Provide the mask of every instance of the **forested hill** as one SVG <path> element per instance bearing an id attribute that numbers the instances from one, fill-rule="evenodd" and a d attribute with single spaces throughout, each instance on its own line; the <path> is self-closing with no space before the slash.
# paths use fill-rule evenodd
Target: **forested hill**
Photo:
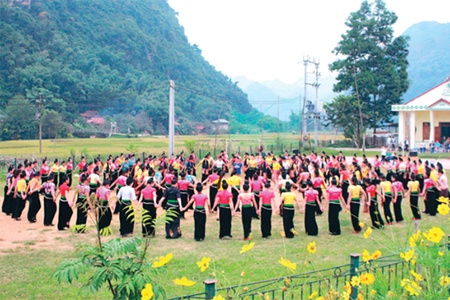
<path id="1" fill-rule="evenodd" d="M 176 13 L 165 0 L 117 0 L 113 1 L 87 0 L 0 0 L 0 107 L 4 124 L 12 105 L 21 108 L 26 106 L 27 101 L 34 107 L 41 92 L 45 100 L 44 109 L 57 111 L 65 123 L 81 123 L 79 114 L 89 110 L 95 110 L 109 121 L 117 121 L 120 128 L 130 128 L 131 132 L 141 132 L 145 130 L 156 133 L 166 133 L 168 115 L 169 79 L 176 81 L 176 121 L 181 124 L 176 129 L 181 133 L 190 133 L 199 122 L 205 124 L 220 117 L 228 119 L 230 114 L 247 113 L 253 110 L 246 96 L 228 77 L 217 71 L 202 57 L 200 49 L 195 45 L 190 45 L 176 17 Z M 11 132 L 5 138 L 15 138 Z M 31 138 L 22 135 L 17 138 Z"/>

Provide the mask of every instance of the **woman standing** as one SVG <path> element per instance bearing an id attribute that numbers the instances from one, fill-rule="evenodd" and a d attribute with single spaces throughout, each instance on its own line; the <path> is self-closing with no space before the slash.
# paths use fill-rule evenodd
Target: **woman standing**
<path id="1" fill-rule="evenodd" d="M 42 183 L 46 182 L 49 174 L 50 170 L 48 166 L 48 162 L 46 158 L 44 158 L 43 163 L 40 169 L 40 173 L 41 181 Z"/>
<path id="2" fill-rule="evenodd" d="M 276 211 L 275 196 L 274 192 L 270 189 L 271 185 L 270 181 L 267 181 L 264 186 L 263 190 L 260 194 L 260 203 L 258 213 L 261 217 L 261 227 L 262 237 L 266 239 L 271 236 L 272 222 L 271 224 L 272 212 L 275 208 Z"/>
<path id="3" fill-rule="evenodd" d="M 263 187 L 263 177 L 260 177 L 257 171 L 253 174 L 252 180 L 251 178 L 250 185 L 251 191 L 254 195 L 255 203 L 256 203 L 253 209 L 252 215 L 254 219 L 255 218 L 259 219 L 257 212 L 259 206 L 260 200 L 259 195 Z"/>
<path id="4" fill-rule="evenodd" d="M 362 202 L 366 201 L 361 199 L 361 195 L 363 195 L 365 199 L 366 198 L 365 193 L 360 185 L 358 185 L 358 180 L 356 177 L 352 177 L 351 184 L 348 188 L 348 194 L 347 206 L 350 206 L 351 220 L 353 228 L 353 232 L 351 233 L 358 233 L 361 231 L 361 227 L 359 224 L 359 215 L 361 202 Z"/>
<path id="5" fill-rule="evenodd" d="M 231 231 L 232 225 L 231 220 L 232 222 L 232 212 L 234 212 L 234 207 L 232 199 L 232 194 L 228 190 L 228 183 L 224 180 L 222 183 L 223 190 L 219 191 L 216 196 L 214 205 L 212 208 L 212 212 L 218 205 L 219 209 L 220 227 L 219 238 L 221 239 L 232 238 Z"/>
<path id="6" fill-rule="evenodd" d="M 435 183 L 431 177 L 430 179 L 430 172 L 426 172 L 425 174 L 424 185 L 424 189 L 421 196 L 424 197 L 425 205 L 425 212 L 423 213 L 427 213 L 431 216 L 436 216 L 437 208 L 437 204 L 435 191 L 434 186 L 435 188 Z"/>
<path id="7" fill-rule="evenodd" d="M 128 177 L 126 181 L 126 186 L 121 187 L 117 196 L 120 200 L 122 204 L 119 216 L 120 224 L 120 228 L 119 230 L 122 237 L 127 237 L 132 235 L 134 230 L 134 219 L 129 217 L 132 212 L 133 208 L 132 203 L 137 200 L 134 188 L 132 187 L 133 181 L 133 177 Z"/>
<path id="8" fill-rule="evenodd" d="M 183 170 L 180 175 L 181 179 L 177 182 L 177 186 L 180 191 L 180 195 L 181 199 L 182 207 L 185 207 L 187 204 L 189 200 L 189 187 L 191 184 L 186 178 L 186 174 Z M 180 213 L 181 218 L 184 219 L 185 217 L 185 213 L 186 212 L 182 211 Z"/>
<path id="9" fill-rule="evenodd" d="M 349 209 L 342 196 L 342 189 L 337 187 L 337 181 L 335 178 L 331 178 L 330 187 L 327 188 L 326 193 L 326 200 L 329 206 L 328 216 L 329 230 L 330 235 L 340 235 L 341 233 L 340 222 L 339 217 L 339 213 L 342 209 L 341 205 Z"/>
<path id="10" fill-rule="evenodd" d="M 307 184 L 307 188 L 304 192 L 305 202 L 304 206 L 305 216 L 305 227 L 306 233 L 310 236 L 318 236 L 318 228 L 316 220 L 316 216 L 317 206 L 319 206 L 320 211 L 323 213 L 324 209 L 318 199 L 319 193 L 315 190 L 312 182 L 308 180 Z"/>
<path id="11" fill-rule="evenodd" d="M 402 180 L 404 176 L 404 172 L 402 172 L 397 175 L 392 177 L 393 200 L 393 201 L 395 221 L 398 223 L 402 222 L 404 220 L 402 214 L 402 209 L 401 207 L 404 190 Z"/>
<path id="12" fill-rule="evenodd" d="M 16 183 L 16 185 L 14 193 L 14 197 L 16 200 L 16 204 L 15 209 L 13 214 L 13 218 L 17 221 L 21 221 L 21 215 L 25 206 L 27 198 L 27 184 L 25 179 L 26 175 L 25 171 L 21 171 L 19 178 Z"/>
<path id="13" fill-rule="evenodd" d="M 390 205 L 392 201 L 392 183 L 386 180 L 387 179 L 383 173 L 380 177 L 381 181 L 380 186 L 381 190 L 382 200 L 384 213 L 387 225 L 392 225 L 393 219 L 392 213 L 391 212 Z"/>
<path id="14" fill-rule="evenodd" d="M 374 228 L 380 229 L 384 227 L 384 222 L 379 211 L 378 206 L 377 195 L 378 195 L 382 198 L 383 198 L 382 194 L 377 191 L 377 187 L 376 186 L 371 179 L 367 178 L 365 180 L 364 178 L 365 189 L 368 199 L 370 199 L 369 206 L 369 211 L 372 224 Z"/>
<path id="15" fill-rule="evenodd" d="M 14 203 L 13 192 L 12 194 L 14 175 L 14 168 L 12 165 L 8 167 L 8 172 L 6 176 L 6 182 L 4 190 L 4 198 L 2 206 L 2 212 L 3 212 L 8 216 L 12 216 L 15 207 Z"/>
<path id="16" fill-rule="evenodd" d="M 73 161 L 72 157 L 68 157 L 66 168 L 67 172 L 67 176 L 69 180 L 68 186 L 71 187 L 72 183 L 73 166 Z"/>
<path id="17" fill-rule="evenodd" d="M 110 208 L 110 187 L 109 189 L 110 181 L 105 179 L 102 186 L 98 189 L 97 189 L 96 193 L 98 204 L 98 230 L 100 231 L 110 226 L 112 218 L 112 211 L 115 210 Z"/>
<path id="18" fill-rule="evenodd" d="M 180 190 L 176 187 L 177 183 L 177 178 L 173 177 L 170 185 L 166 187 L 166 189 L 163 196 L 158 203 L 158 207 L 167 200 L 166 203 L 167 216 L 166 223 L 166 239 L 176 239 L 182 236 L 180 225 L 180 212 L 183 208 L 181 201 Z"/>
<path id="19" fill-rule="evenodd" d="M 62 231 L 70 228 L 70 220 L 73 212 L 72 211 L 73 202 L 69 202 L 68 198 L 68 194 L 70 190 L 69 183 L 69 178 L 64 175 L 61 179 L 61 184 L 57 193 L 56 198 L 58 198 L 59 194 L 61 195 L 59 203 L 58 225 L 57 223 L 58 230 Z"/>
<path id="20" fill-rule="evenodd" d="M 233 197 L 233 201 L 234 207 L 237 207 L 237 203 L 240 190 L 241 186 L 241 177 L 239 176 L 238 175 L 235 169 L 232 170 L 231 176 L 227 181 L 228 183 L 231 187 L 231 189 Z"/>
<path id="21" fill-rule="evenodd" d="M 89 176 L 89 184 L 90 190 L 89 194 L 96 194 L 98 188 L 101 184 L 100 174 L 100 170 L 98 166 L 95 166 L 92 173 Z"/>
<path id="22" fill-rule="evenodd" d="M 144 237 L 149 236 L 155 236 L 155 224 L 157 215 L 156 206 L 156 189 L 154 186 L 154 178 L 149 178 L 146 183 L 146 186 L 141 192 L 139 200 L 139 204 L 142 203 L 144 211 L 142 216 L 148 216 L 142 222 L 142 233 Z"/>
<path id="23" fill-rule="evenodd" d="M 56 187 L 54 183 L 54 179 L 56 175 L 50 175 L 47 180 L 47 181 L 42 184 L 42 188 L 44 189 L 44 226 L 54 226 L 53 221 L 56 211 Z"/>
<path id="24" fill-rule="evenodd" d="M 223 179 L 224 174 L 225 173 L 221 172 L 221 176 L 218 175 L 218 170 L 214 168 L 213 174 L 207 176 L 207 177 L 203 182 L 202 180 L 202 184 L 206 184 L 208 182 L 210 183 L 209 188 L 209 198 L 211 207 L 213 207 L 213 212 L 215 208 L 215 207 L 214 203 L 216 198 L 216 195 L 218 191 L 218 186 L 221 179 L 222 177 Z"/>
<path id="25" fill-rule="evenodd" d="M 195 241 L 202 241 L 205 239 L 205 235 L 206 213 L 211 210 L 209 209 L 208 196 L 202 193 L 203 185 L 198 181 L 195 188 L 197 194 L 193 195 L 187 205 L 185 209 L 194 203 L 194 237 Z"/>
<path id="26" fill-rule="evenodd" d="M 243 192 L 239 195 L 238 200 L 238 206 L 240 207 L 242 216 L 242 222 L 243 226 L 244 236 L 243 240 L 248 240 L 251 232 L 251 224 L 253 215 L 257 206 L 255 199 L 255 195 L 251 192 L 249 192 L 250 187 L 248 183 L 244 183 L 243 188 Z M 235 214 L 237 206 L 234 210 Z"/>
<path id="27" fill-rule="evenodd" d="M 415 173 L 411 173 L 410 176 L 411 180 L 408 182 L 407 191 L 405 195 L 405 199 L 409 194 L 410 198 L 410 206 L 413 216 L 413 221 L 416 227 L 418 227 L 419 221 L 421 218 L 418 201 L 419 195 L 421 192 L 420 187 L 420 183 L 417 179 Z"/>
<path id="28" fill-rule="evenodd" d="M 281 195 L 281 201 L 283 208 L 283 226 L 286 239 L 287 238 L 294 238 L 294 223 L 293 221 L 295 212 L 294 203 L 296 203 L 301 212 L 300 203 L 295 194 L 291 190 L 292 185 L 290 181 L 285 183 L 285 191 Z"/>
<path id="29" fill-rule="evenodd" d="M 30 176 L 31 178 L 28 187 L 27 194 L 28 192 L 29 206 L 28 211 L 27 218 L 30 223 L 37 223 L 36 216 L 38 212 L 41 208 L 41 204 L 39 196 L 39 192 L 38 190 L 40 185 L 39 180 L 40 180 L 39 175 L 39 173 L 35 173 L 34 175 Z"/>
<path id="30" fill-rule="evenodd" d="M 76 233 L 85 233 L 87 220 L 88 206 L 89 193 L 90 191 L 88 183 L 88 176 L 84 174 L 80 178 L 80 183 L 77 187 L 73 198 L 72 203 L 76 203 L 77 210 L 76 227 Z"/>

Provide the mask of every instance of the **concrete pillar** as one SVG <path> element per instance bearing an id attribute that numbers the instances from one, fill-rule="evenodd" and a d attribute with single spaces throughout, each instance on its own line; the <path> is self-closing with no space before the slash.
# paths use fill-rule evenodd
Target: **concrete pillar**
<path id="1" fill-rule="evenodd" d="M 403 144 L 405 140 L 405 114 L 404 110 L 399 112 L 398 125 L 399 126 L 397 146 L 401 144 L 403 148 Z"/>
<path id="2" fill-rule="evenodd" d="M 410 139 L 409 143 L 409 147 L 411 150 L 415 148 L 415 135 L 416 131 L 415 116 L 415 112 L 413 111 L 414 112 L 410 112 L 409 118 L 410 130 L 409 135 Z"/>
<path id="3" fill-rule="evenodd" d="M 435 142 L 434 129 L 435 125 L 434 127 L 434 111 L 430 109 L 429 113 L 430 115 L 430 143 L 432 140 L 433 144 Z"/>

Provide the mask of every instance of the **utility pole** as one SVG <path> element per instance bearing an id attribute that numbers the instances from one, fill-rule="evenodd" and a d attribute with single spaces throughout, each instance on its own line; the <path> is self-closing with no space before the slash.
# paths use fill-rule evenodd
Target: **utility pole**
<path id="1" fill-rule="evenodd" d="M 314 127 L 315 145 L 316 149 L 318 145 L 318 128 L 320 116 L 319 111 L 319 100 L 318 93 L 320 84 L 318 83 L 320 74 L 319 71 L 320 60 L 318 59 L 314 59 L 313 62 L 315 66 L 315 70 L 316 80 L 314 85 L 315 89 L 315 97 L 316 95 L 315 104 Z"/>
<path id="2" fill-rule="evenodd" d="M 307 56 L 303 58 L 304 68 L 304 97 L 302 117 L 302 136 L 307 136 L 307 115 L 311 115 L 314 120 L 314 126 L 315 136 L 314 134 L 315 142 L 315 147 L 319 146 L 318 145 L 318 123 L 320 118 L 320 114 L 318 111 L 318 106 L 319 102 L 318 95 L 318 90 L 320 85 L 318 82 L 320 75 L 318 71 L 320 63 L 320 60 Z M 312 104 L 312 101 L 308 101 L 307 96 L 307 86 L 310 85 L 315 88 L 316 95 L 315 104 L 316 105 Z M 311 74 L 315 74 L 315 82 L 311 83 L 308 82 L 308 73 L 307 69 L 310 64 L 315 65 L 315 71 Z"/>
<path id="3" fill-rule="evenodd" d="M 169 130 L 168 134 L 169 142 L 169 149 L 168 154 L 169 158 L 172 154 L 174 154 L 174 110 L 175 87 L 175 83 L 172 79 L 169 82 Z"/>
<path id="4" fill-rule="evenodd" d="M 39 153 L 42 154 L 42 121 L 43 117 L 42 113 L 43 107 L 43 97 L 42 93 L 39 93 L 39 100 L 37 100 L 38 104 L 39 118 Z"/>

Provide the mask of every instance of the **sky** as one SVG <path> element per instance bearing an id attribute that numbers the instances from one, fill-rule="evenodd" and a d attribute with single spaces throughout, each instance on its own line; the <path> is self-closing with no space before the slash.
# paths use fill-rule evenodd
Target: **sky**
<path id="1" fill-rule="evenodd" d="M 251 80 L 263 82 L 278 79 L 286 83 L 292 83 L 301 78 L 304 71 L 303 60 L 307 56 L 320 60 L 320 71 L 323 77 L 329 74 L 328 66 L 336 57 L 331 52 L 338 43 L 346 30 L 345 22 L 350 14 L 359 9 L 362 0 L 168 0 L 169 4 L 178 14 L 178 18 L 190 43 L 198 45 L 205 59 L 217 69 L 229 77 L 244 76 Z M 398 20 L 394 27 L 395 35 L 401 35 L 409 26 L 422 21 L 436 21 L 442 23 L 450 23 L 450 0 L 429 0 L 425 1 L 397 0 L 385 0 L 387 8 L 397 14 Z"/>

